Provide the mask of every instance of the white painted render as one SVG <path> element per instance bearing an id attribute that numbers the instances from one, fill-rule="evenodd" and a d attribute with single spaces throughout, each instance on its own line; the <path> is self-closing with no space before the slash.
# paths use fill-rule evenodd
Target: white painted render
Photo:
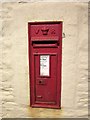
<path id="1" fill-rule="evenodd" d="M 33 2 L 29 3 L 29 2 L 25 3 L 21 2 L 22 3 L 16 2 L 4 2 L 0 4 L 0 7 L 1 15 L 0 21 L 2 24 L 0 25 L 1 29 L 0 31 L 2 36 L 2 40 L 0 44 L 2 44 L 2 66 L 0 70 L 2 70 L 2 82 L 0 83 L 2 91 L 2 114 L 0 111 L 0 115 L 2 115 L 2 117 L 20 117 L 43 118 L 60 118 L 83 117 L 88 117 L 88 3 L 86 2 L 69 2 L 71 3 L 63 2 Z M 28 22 L 35 21 L 61 21 L 59 20 L 63 21 L 63 33 L 65 33 L 65 37 L 62 41 L 63 45 L 62 50 L 62 81 L 61 104 L 61 110 L 59 109 L 35 108 L 31 108 L 29 105 L 30 103 L 29 82 L 29 73 L 28 50 Z"/>

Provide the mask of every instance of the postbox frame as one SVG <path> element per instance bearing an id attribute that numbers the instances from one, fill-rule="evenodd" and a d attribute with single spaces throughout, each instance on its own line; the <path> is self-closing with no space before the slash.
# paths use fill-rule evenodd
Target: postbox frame
<path id="1" fill-rule="evenodd" d="M 50 21 L 44 22 L 45 21 L 41 22 L 28 22 L 28 51 L 29 55 L 28 53 L 29 59 L 29 72 L 30 86 L 30 106 L 33 107 L 40 107 L 44 108 L 42 107 L 47 108 L 59 108 L 60 110 L 61 106 L 61 82 L 62 68 L 61 70 L 62 66 L 62 33 L 61 35 L 62 31 L 62 21 L 52 21 L 54 22 Z M 38 25 L 42 24 L 40 25 L 45 24 L 60 24 L 61 26 L 61 31 L 59 39 L 60 39 L 60 54 L 59 52 L 60 58 L 60 75 L 59 73 L 60 80 L 58 81 L 57 88 L 57 104 L 56 105 L 52 105 L 44 103 L 44 102 L 39 104 L 35 103 L 34 104 L 35 100 L 32 98 L 35 98 L 34 93 L 34 88 L 35 90 L 34 86 L 35 88 L 34 84 L 35 84 L 33 80 L 32 82 L 32 76 L 31 71 L 34 71 L 34 68 L 31 68 L 32 61 L 31 58 L 31 51 L 32 53 L 31 48 L 31 37 L 30 32 L 31 34 L 31 28 L 30 30 L 31 25 L 37 25 L 40 24 Z M 37 53 L 41 55 L 43 53 Z M 45 55 L 48 53 L 44 53 Z M 50 54 L 52 54 L 51 52 Z M 43 75 L 42 77 L 44 77 Z"/>

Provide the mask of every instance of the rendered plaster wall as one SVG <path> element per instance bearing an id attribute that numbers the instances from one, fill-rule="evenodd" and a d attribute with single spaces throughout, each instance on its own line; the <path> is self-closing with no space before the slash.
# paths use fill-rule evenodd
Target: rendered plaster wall
<path id="1" fill-rule="evenodd" d="M 17 2 L 18 3 L 12 2 L 6 2 L 8 3 L 4 3 L 0 4 L 1 8 L 0 7 L 1 11 L 2 33 L 2 66 L 0 69 L 2 69 L 2 88 L 1 86 L 2 92 L 2 117 L 44 117 L 52 118 L 69 117 L 88 117 L 88 3 L 70 3 L 48 2 L 33 2 L 29 3 Z M 63 22 L 63 31 L 65 34 L 65 38 L 63 38 L 62 43 L 63 41 L 62 54 L 62 97 L 61 95 L 62 110 L 58 109 L 36 108 L 32 108 L 29 106 L 30 102 L 29 83 L 29 75 L 28 52 L 28 22 L 31 21 L 56 21 L 58 20 L 62 20 Z"/>

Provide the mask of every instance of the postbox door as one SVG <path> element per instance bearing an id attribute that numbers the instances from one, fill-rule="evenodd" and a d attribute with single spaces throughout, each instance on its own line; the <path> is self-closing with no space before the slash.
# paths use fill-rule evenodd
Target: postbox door
<path id="1" fill-rule="evenodd" d="M 35 84 L 36 82 L 35 87 L 35 102 L 38 103 L 40 102 L 52 104 L 56 104 L 56 95 L 57 95 L 56 91 L 57 85 L 56 87 L 57 83 L 56 75 L 57 73 L 57 56 L 56 52 L 54 55 L 54 53 L 52 54 L 50 53 L 46 54 L 40 53 L 42 54 L 36 54 L 34 57 L 35 63 L 34 61 L 35 65 Z"/>

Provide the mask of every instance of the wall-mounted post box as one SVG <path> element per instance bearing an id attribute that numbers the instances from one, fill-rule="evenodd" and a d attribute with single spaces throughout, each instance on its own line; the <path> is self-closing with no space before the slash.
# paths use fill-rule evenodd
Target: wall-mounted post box
<path id="1" fill-rule="evenodd" d="M 60 108 L 61 106 L 61 72 L 62 54 L 62 22 L 30 22 L 32 23 L 28 23 L 28 27 L 29 43 L 29 68 L 30 74 L 29 72 L 30 78 L 30 101 L 31 107 L 39 107 L 56 108 Z"/>

